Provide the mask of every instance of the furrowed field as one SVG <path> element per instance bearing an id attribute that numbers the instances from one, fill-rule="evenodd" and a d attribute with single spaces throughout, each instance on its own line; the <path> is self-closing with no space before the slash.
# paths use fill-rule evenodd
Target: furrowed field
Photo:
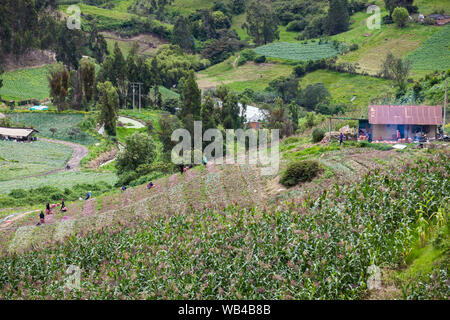
<path id="1" fill-rule="evenodd" d="M 41 112 L 26 112 L 22 113 L 14 113 L 8 114 L 13 122 L 18 124 L 22 124 L 28 127 L 33 127 L 39 131 L 39 136 L 78 143 L 85 145 L 90 145 L 96 143 L 97 139 L 86 133 L 81 132 L 71 135 L 70 131 L 78 127 L 78 124 L 83 120 L 84 116 L 83 114 L 56 114 Z M 56 132 L 53 134 L 50 130 L 51 128 L 55 128 Z"/>
<path id="2" fill-rule="evenodd" d="M 306 44 L 290 42 L 276 42 L 260 47 L 256 48 L 254 51 L 260 55 L 264 55 L 267 57 L 291 60 L 297 61 L 301 61 L 316 60 L 324 58 L 329 58 L 337 55 L 338 51 L 335 49 L 331 43 L 325 43 L 321 44 L 317 43 L 308 43 Z"/>
<path id="3" fill-rule="evenodd" d="M 407 59 L 411 61 L 414 69 L 419 70 L 445 70 L 450 69 L 450 25 L 445 25 L 440 31 L 435 33 L 421 45 L 422 46 L 407 56 Z"/>
<path id="4" fill-rule="evenodd" d="M 300 204 L 285 202 L 275 210 L 262 207 L 245 210 L 232 206 L 220 211 L 210 210 L 181 214 L 158 214 L 147 208 L 120 211 L 113 218 L 118 220 L 110 227 L 94 232 L 67 238 L 64 245 L 43 244 L 43 248 L 20 254 L 11 254 L 0 259 L 0 298 L 53 299 L 71 298 L 94 299 L 349 299 L 364 298 L 368 276 L 367 269 L 372 263 L 383 268 L 393 268 L 404 265 L 410 251 L 419 237 L 427 234 L 427 225 L 446 226 L 448 211 L 448 193 L 450 189 L 448 153 L 425 156 L 416 163 L 406 163 L 399 169 L 391 169 L 387 173 L 376 170 L 364 176 L 359 182 L 352 185 L 336 185 L 315 198 Z M 438 275 L 431 280 L 425 280 L 422 286 L 404 288 L 403 298 L 449 298 L 449 288 L 445 281 L 449 264 L 434 267 Z M 64 291 L 65 271 L 71 264 L 82 268 L 81 290 Z M 444 284 L 428 290 L 422 290 L 431 282 Z"/>
<path id="5" fill-rule="evenodd" d="M 29 143 L 20 143 L 8 141 L 0 141 L 0 181 L 5 181 L 51 171 L 57 169 L 64 168 L 66 161 L 72 156 L 72 149 L 67 146 L 40 141 Z"/>
<path id="6" fill-rule="evenodd" d="M 3 87 L 0 88 L 0 95 L 3 99 L 18 100 L 23 100 L 32 98 L 42 100 L 49 97 L 49 90 L 47 78 L 47 75 L 51 66 L 47 65 L 48 66 L 18 70 L 10 72 L 7 72 L 0 77 L 3 79 Z"/>

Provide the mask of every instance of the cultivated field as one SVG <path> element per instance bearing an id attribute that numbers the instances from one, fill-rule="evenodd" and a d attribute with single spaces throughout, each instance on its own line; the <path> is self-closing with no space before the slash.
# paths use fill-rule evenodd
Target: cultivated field
<path id="1" fill-rule="evenodd" d="M 266 201 L 265 180 L 258 176 L 259 171 L 247 166 L 208 167 L 191 170 L 184 178 L 177 175 L 157 181 L 157 188 L 149 191 L 142 187 L 127 190 L 118 197 L 113 195 L 77 204 L 70 208 L 68 221 L 60 222 L 61 214 L 51 218 L 47 226 L 35 228 L 32 220 L 25 218 L 1 232 L 3 248 L 15 255 L 0 259 L 1 270 L 10 270 L 0 275 L 0 297 L 5 298 L 62 298 L 215 299 L 359 299 L 366 294 L 368 274 L 367 269 L 371 264 L 393 268 L 404 264 L 410 247 L 417 218 L 417 209 L 422 208 L 431 222 L 431 213 L 441 210 L 448 184 L 448 155 L 437 157 L 418 156 L 423 159 L 415 164 L 406 160 L 405 153 L 376 151 L 376 155 L 393 166 L 387 171 L 373 169 L 386 167 L 371 159 L 375 152 L 346 149 L 341 153 L 331 153 L 320 158 L 324 165 L 338 175 L 331 180 L 321 179 L 290 191 L 287 198 Z M 65 280 L 63 271 L 70 265 L 78 265 L 82 270 L 83 291 L 63 291 L 62 284 Z M 403 290 L 403 299 L 410 296 L 447 299 L 449 292 L 435 291 L 427 292 L 413 286 Z M 341 160 L 344 156 L 349 163 L 339 167 L 336 162 Z M 402 298 L 402 291 L 398 288 L 392 295 Z M 325 184 L 331 192 L 323 192 Z M 35 250 L 22 253 L 32 246 Z M 330 182 L 339 179 L 339 185 Z"/>
<path id="2" fill-rule="evenodd" d="M 406 58 L 412 62 L 414 70 L 424 70 L 429 71 L 442 70 L 446 70 L 450 69 L 450 25 L 443 27 L 429 38 L 416 50 L 407 56 Z"/>
<path id="3" fill-rule="evenodd" d="M 405 57 L 412 52 L 421 46 L 424 41 L 440 30 L 439 27 L 418 24 L 410 22 L 406 28 L 398 28 L 395 24 L 385 25 L 381 25 L 380 29 L 368 30 L 366 20 L 371 15 L 361 12 L 351 16 L 352 25 L 349 31 L 330 37 L 333 39 L 351 44 L 355 44 L 359 45 L 359 49 L 348 53 L 344 56 L 340 56 L 339 61 L 358 63 L 362 70 L 374 75 L 380 71 L 382 62 L 390 51 L 398 57 Z M 383 6 L 382 15 L 387 14 Z M 430 67 L 432 71 L 433 66 Z"/>
<path id="4" fill-rule="evenodd" d="M 66 162 L 72 156 L 72 149 L 67 146 L 41 141 L 29 143 L 20 143 L 8 141 L 0 141 L 0 181 L 16 180 L 22 177 L 34 175 L 47 172 L 64 167 Z"/>
<path id="5" fill-rule="evenodd" d="M 39 136 L 57 139 L 60 140 L 68 141 L 85 145 L 90 145 L 99 141 L 97 139 L 86 133 L 82 132 L 79 134 L 73 135 L 69 135 L 70 130 L 74 128 L 78 128 L 78 124 L 83 120 L 84 116 L 83 114 L 56 114 L 41 112 L 28 112 L 24 113 L 14 113 L 8 114 L 13 122 L 19 124 L 23 124 L 28 127 L 33 127 L 39 131 Z M 54 127 L 57 131 L 54 134 L 49 130 Z"/>
<path id="6" fill-rule="evenodd" d="M 67 187 L 68 188 L 78 184 L 93 184 L 103 182 L 112 185 L 117 181 L 117 176 L 113 173 L 104 172 L 84 171 L 75 172 L 73 171 L 68 171 L 66 172 L 61 172 L 45 176 L 41 176 L 24 179 L 14 179 L 6 181 L 0 181 L 0 194 L 8 194 L 13 189 L 25 189 L 23 190 L 33 189 L 50 185 L 63 190 Z"/>
<path id="7" fill-rule="evenodd" d="M 372 99 L 379 98 L 392 94 L 394 92 L 391 81 L 367 76 L 354 75 L 326 70 L 317 70 L 305 76 L 299 84 L 303 88 L 310 84 L 319 83 L 323 83 L 331 93 L 332 101 L 336 103 L 343 103 L 347 105 L 352 106 L 361 111 L 361 116 L 367 116 L 367 107 Z"/>
<path id="8" fill-rule="evenodd" d="M 293 67 L 281 64 L 271 63 L 256 64 L 252 62 L 236 68 L 233 65 L 236 60 L 236 57 L 232 57 L 227 60 L 198 73 L 197 77 L 199 88 L 204 89 L 214 87 L 222 84 L 226 84 L 233 90 L 241 92 L 248 88 L 257 91 L 261 91 L 265 89 L 271 81 L 281 76 L 287 76 L 292 73 Z"/>
<path id="9" fill-rule="evenodd" d="M 291 42 L 276 42 L 260 47 L 256 48 L 254 51 L 260 55 L 263 55 L 267 57 L 283 59 L 297 61 L 303 61 L 316 60 L 324 58 L 329 58 L 337 55 L 338 51 L 335 49 L 331 43 L 326 43 L 320 44 L 315 42 L 307 43 L 307 44 Z"/>
<path id="10" fill-rule="evenodd" d="M 7 72 L 0 77 L 3 79 L 3 85 L 0 89 L 0 95 L 3 99 L 14 100 L 24 100 L 33 98 L 36 99 L 43 100 L 49 97 L 49 90 L 47 78 L 47 74 L 52 66 L 48 65 L 43 67 L 31 68 L 16 70 L 11 72 Z"/>

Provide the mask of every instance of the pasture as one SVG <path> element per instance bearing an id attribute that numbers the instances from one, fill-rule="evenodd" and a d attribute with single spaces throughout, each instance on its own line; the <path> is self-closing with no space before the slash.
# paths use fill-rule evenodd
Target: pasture
<path id="1" fill-rule="evenodd" d="M 22 177 L 34 175 L 47 172 L 64 167 L 66 162 L 72 155 L 72 149 L 64 145 L 51 143 L 43 141 L 39 141 L 28 143 L 20 143 L 9 141 L 0 141 L 0 181 L 14 180 Z"/>
<path id="2" fill-rule="evenodd" d="M 312 42 L 304 44 L 297 42 L 276 42 L 263 46 L 259 47 L 253 50 L 258 54 L 266 56 L 266 57 L 282 59 L 286 60 L 301 61 L 316 60 L 336 56 L 338 52 L 331 43 L 324 43 L 320 44 L 317 42 Z"/>
<path id="3" fill-rule="evenodd" d="M 440 31 L 439 27 L 425 25 L 414 23 L 408 23 L 407 27 L 403 28 L 399 28 L 395 24 L 381 25 L 381 29 L 368 29 L 366 20 L 371 15 L 364 12 L 359 12 L 351 17 L 352 24 L 349 31 L 331 37 L 331 39 L 350 44 L 356 44 L 360 47 L 357 50 L 349 52 L 343 56 L 339 56 L 338 62 L 343 62 L 358 63 L 362 71 L 368 72 L 370 74 L 375 74 L 379 72 L 383 61 L 389 52 L 392 52 L 395 56 L 404 58 L 410 53 L 417 49 L 429 38 L 436 32 Z M 383 6 L 382 15 L 387 14 Z"/>
<path id="4" fill-rule="evenodd" d="M 70 131 L 78 129 L 78 124 L 83 120 L 84 116 L 83 114 L 59 114 L 40 112 L 25 112 L 23 113 L 10 113 L 9 115 L 13 123 L 26 126 L 27 127 L 33 127 L 39 131 L 39 136 L 51 138 L 87 145 L 91 145 L 99 141 L 92 136 L 82 131 L 76 133 L 72 135 Z M 56 132 L 53 134 L 50 129 L 55 128 Z"/>
<path id="5" fill-rule="evenodd" d="M 13 100 L 18 101 L 16 100 L 36 99 L 43 100 L 49 97 L 49 89 L 47 80 L 47 76 L 51 67 L 50 64 L 42 67 L 23 69 L 7 72 L 0 76 L 3 80 L 3 85 L 0 89 L 0 96 L 4 99 Z"/>
<path id="6" fill-rule="evenodd" d="M 324 83 L 332 96 L 332 102 L 337 103 L 342 103 L 348 105 L 353 106 L 355 110 L 362 115 L 367 116 L 367 106 L 373 99 L 380 98 L 390 94 L 394 92 L 391 81 L 383 79 L 367 76 L 355 75 L 326 70 L 318 70 L 308 74 L 301 80 L 300 85 L 303 88 L 310 84 L 319 83 Z M 353 101 L 351 99 L 355 97 Z"/>
<path id="7" fill-rule="evenodd" d="M 261 91 L 265 89 L 271 81 L 282 76 L 287 76 L 292 73 L 293 66 L 276 63 L 268 63 L 258 64 L 251 62 L 249 62 L 242 66 L 235 68 L 233 64 L 237 57 L 232 57 L 225 61 L 200 72 L 197 75 L 198 84 L 201 89 L 205 89 L 222 85 L 227 85 L 233 90 L 241 92 L 248 88 L 257 91 Z"/>

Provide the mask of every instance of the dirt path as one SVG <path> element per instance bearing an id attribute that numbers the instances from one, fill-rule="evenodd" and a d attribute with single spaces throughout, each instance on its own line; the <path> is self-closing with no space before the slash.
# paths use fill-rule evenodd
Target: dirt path
<path id="1" fill-rule="evenodd" d="M 68 171 L 78 171 L 80 167 L 81 160 L 89 154 L 89 149 L 81 145 L 69 142 L 51 139 L 40 138 L 41 141 L 65 145 L 71 147 L 73 151 L 71 159 L 67 163 L 70 167 L 70 169 L 63 168 L 57 169 L 47 172 L 41 173 L 34 175 L 22 177 L 23 179 L 35 177 L 44 176 L 52 174 L 59 172 Z"/>

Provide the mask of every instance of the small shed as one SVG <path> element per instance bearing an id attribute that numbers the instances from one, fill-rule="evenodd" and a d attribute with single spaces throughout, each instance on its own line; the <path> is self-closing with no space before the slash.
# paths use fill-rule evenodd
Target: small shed
<path id="1" fill-rule="evenodd" d="M 396 105 L 374 105 L 369 106 L 368 123 L 368 128 L 374 140 L 380 140 L 414 139 L 422 135 L 425 135 L 430 138 L 436 138 L 438 133 L 437 128 L 442 125 L 442 106 Z"/>
<path id="2" fill-rule="evenodd" d="M 33 140 L 33 134 L 38 133 L 38 131 L 32 128 L 16 128 L 0 127 L 0 140 L 13 140 L 23 142 L 28 142 Z"/>

